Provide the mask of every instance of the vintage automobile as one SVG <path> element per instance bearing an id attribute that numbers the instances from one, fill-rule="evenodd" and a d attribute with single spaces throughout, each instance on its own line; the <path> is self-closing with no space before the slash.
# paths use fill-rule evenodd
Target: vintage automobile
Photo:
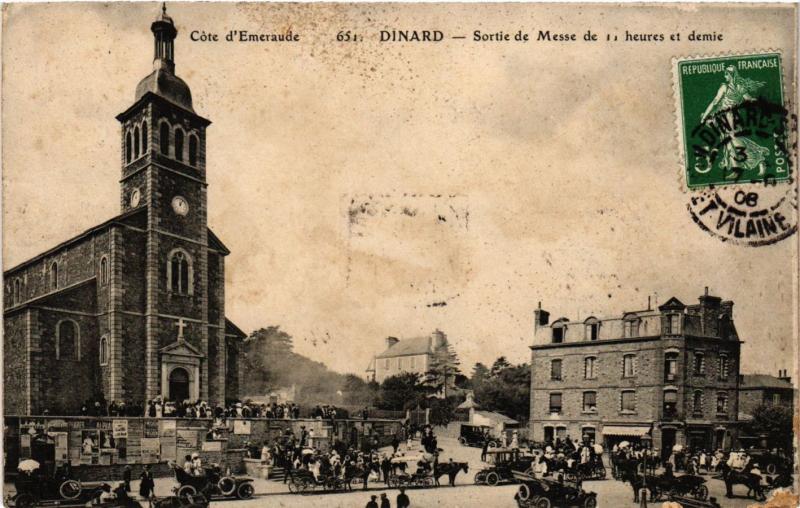
<path id="1" fill-rule="evenodd" d="M 750 463 L 757 463 L 762 471 L 770 475 L 775 475 L 787 470 L 791 471 L 793 464 L 792 458 L 763 449 L 751 449 L 746 452 L 750 457 Z"/>
<path id="2" fill-rule="evenodd" d="M 46 472 L 39 466 L 38 462 L 28 459 L 18 465 L 19 472 L 14 480 L 15 494 L 7 498 L 7 505 L 24 508 L 48 501 L 64 503 L 68 502 L 78 504 L 82 504 L 95 497 L 101 484 L 97 483 L 82 485 L 79 481 L 69 478 L 60 469 L 51 475 Z"/>
<path id="3" fill-rule="evenodd" d="M 537 478 L 527 474 L 517 472 L 514 476 L 521 484 L 515 496 L 518 508 L 543 508 L 560 507 L 597 508 L 597 493 L 584 491 L 579 484 L 565 480 L 561 481 Z"/>
<path id="4" fill-rule="evenodd" d="M 655 495 L 657 499 L 663 496 L 692 496 L 694 499 L 702 501 L 707 499 L 709 492 L 707 487 L 705 478 L 700 476 L 687 474 L 679 476 L 669 477 L 662 475 L 654 477 L 656 480 L 656 486 Z"/>
<path id="5" fill-rule="evenodd" d="M 214 497 L 224 497 L 242 499 L 250 499 L 254 493 L 253 479 L 248 477 L 226 476 L 221 475 L 218 467 L 205 468 L 205 475 L 197 476 L 189 474 L 175 464 L 171 464 L 178 484 L 173 490 L 178 497 L 184 497 L 200 493 L 210 500 Z"/>
<path id="6" fill-rule="evenodd" d="M 460 427 L 460 435 L 458 439 L 459 443 L 465 446 L 478 447 L 483 447 L 484 443 L 488 441 L 487 445 L 489 449 L 497 447 L 499 441 L 490 434 L 491 427 L 485 426 L 462 423 Z"/>
<path id="7" fill-rule="evenodd" d="M 534 458 L 533 456 L 524 453 L 518 449 L 497 449 L 487 450 L 487 461 L 489 465 L 476 473 L 474 480 L 475 484 L 479 485 L 484 484 L 491 486 L 497 485 L 501 482 L 515 482 L 514 472 L 530 472 Z"/>

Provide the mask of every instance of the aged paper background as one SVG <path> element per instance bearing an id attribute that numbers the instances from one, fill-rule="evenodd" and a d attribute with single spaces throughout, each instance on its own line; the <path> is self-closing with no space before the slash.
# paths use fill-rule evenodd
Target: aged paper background
<path id="1" fill-rule="evenodd" d="M 294 335 L 296 350 L 342 371 L 361 373 L 387 335 L 406 336 L 445 329 L 468 371 L 474 362 L 505 355 L 512 361 L 529 361 L 533 311 L 538 301 L 559 316 L 609 315 L 645 307 L 649 295 L 657 305 L 673 295 L 692 302 L 706 287 L 734 303 L 744 372 L 792 369 L 797 255 L 796 237 L 762 249 L 727 245 L 703 232 L 690 220 L 680 182 L 670 64 L 672 56 L 781 49 L 788 93 L 793 87 L 796 27 L 794 7 L 771 5 L 640 6 L 480 5 L 293 5 L 177 3 L 169 7 L 179 29 L 176 50 L 177 73 L 191 85 L 196 111 L 214 122 L 208 136 L 209 224 L 232 251 L 227 264 L 227 314 L 245 330 L 276 323 Z M 152 44 L 149 23 L 158 7 L 153 3 L 127 4 L 4 5 L 3 44 L 3 261 L 6 269 L 119 213 L 119 131 L 114 116 L 133 102 L 135 84 L 151 70 Z M 578 42 L 478 43 L 471 40 L 473 30 L 583 33 L 589 29 L 598 33 L 723 32 L 723 42 Z M 289 28 L 302 36 L 299 44 L 190 42 L 192 29 L 221 34 L 233 29 L 274 33 Z M 441 29 L 447 36 L 440 44 L 377 43 L 380 29 Z M 336 43 L 339 30 L 353 30 L 364 36 L 363 43 Z"/>

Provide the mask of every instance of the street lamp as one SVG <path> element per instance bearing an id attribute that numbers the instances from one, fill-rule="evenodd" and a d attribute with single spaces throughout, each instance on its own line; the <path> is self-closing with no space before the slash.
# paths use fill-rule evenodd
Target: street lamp
<path id="1" fill-rule="evenodd" d="M 652 442 L 652 437 L 646 433 L 645 435 L 641 437 L 641 441 L 644 448 L 643 456 L 642 471 L 643 481 L 640 493 L 640 508 L 647 508 L 647 488 L 646 484 L 647 472 L 647 461 Z"/>

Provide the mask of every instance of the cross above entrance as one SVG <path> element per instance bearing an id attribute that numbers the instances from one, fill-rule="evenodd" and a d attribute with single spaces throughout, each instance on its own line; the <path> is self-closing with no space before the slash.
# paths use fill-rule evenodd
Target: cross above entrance
<path id="1" fill-rule="evenodd" d="M 178 328 L 178 335 L 177 340 L 179 341 L 183 341 L 184 339 L 184 328 L 187 326 L 183 318 L 179 318 L 178 321 L 175 326 Z"/>

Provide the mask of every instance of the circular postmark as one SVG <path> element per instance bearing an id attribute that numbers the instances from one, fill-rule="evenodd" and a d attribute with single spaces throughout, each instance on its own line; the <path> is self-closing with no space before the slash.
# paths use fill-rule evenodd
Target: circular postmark
<path id="1" fill-rule="evenodd" d="M 678 64 L 679 102 L 685 183 L 691 194 L 687 207 L 693 221 L 705 231 L 723 241 L 744 245 L 759 246 L 773 244 L 797 232 L 797 193 L 792 172 L 792 158 L 796 151 L 797 118 L 784 107 L 780 55 L 775 52 L 743 55 L 682 60 Z"/>

